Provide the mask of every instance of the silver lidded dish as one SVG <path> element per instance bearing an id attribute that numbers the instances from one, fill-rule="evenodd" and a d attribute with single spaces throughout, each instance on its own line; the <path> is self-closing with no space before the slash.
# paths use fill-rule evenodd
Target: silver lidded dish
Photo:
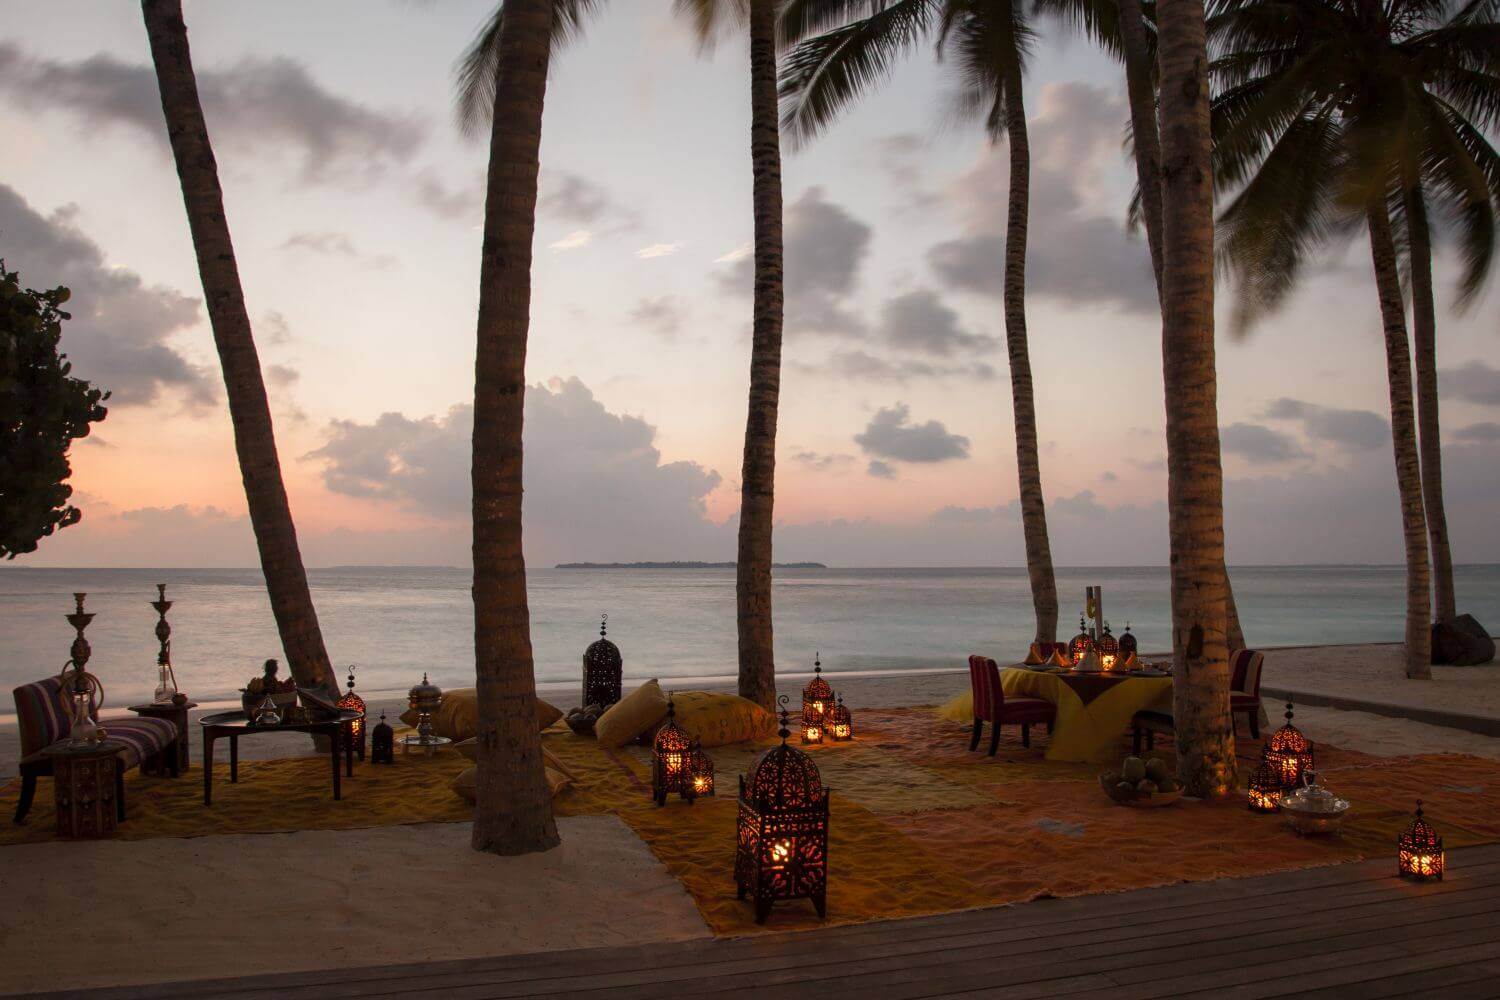
<path id="1" fill-rule="evenodd" d="M 1349 801 L 1336 796 L 1325 788 L 1316 784 L 1316 773 L 1309 771 L 1304 773 L 1302 786 L 1282 797 L 1280 805 L 1282 813 L 1293 830 L 1301 834 L 1321 835 L 1338 833 L 1344 816 L 1350 808 Z"/>

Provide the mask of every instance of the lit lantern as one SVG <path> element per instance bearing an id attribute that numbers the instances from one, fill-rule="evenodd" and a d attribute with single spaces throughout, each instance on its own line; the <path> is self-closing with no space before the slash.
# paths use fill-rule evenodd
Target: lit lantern
<path id="1" fill-rule="evenodd" d="M 714 762 L 701 748 L 701 741 L 695 738 L 689 758 L 689 772 L 693 797 L 713 796 L 715 792 Z"/>
<path id="2" fill-rule="evenodd" d="M 584 706 L 597 705 L 603 710 L 621 700 L 622 675 L 622 656 L 617 646 L 606 638 L 607 614 L 602 616 L 598 639 L 587 648 L 583 657 L 583 702 Z"/>
<path id="3" fill-rule="evenodd" d="M 1132 634 L 1129 622 L 1128 621 L 1125 630 L 1118 640 L 1118 655 L 1123 658 L 1128 658 L 1133 654 L 1138 653 L 1138 645 L 1137 638 Z"/>
<path id="4" fill-rule="evenodd" d="M 1264 754 L 1261 761 L 1249 780 L 1247 795 L 1249 811 L 1260 813 L 1274 813 L 1280 811 L 1280 802 L 1283 790 L 1281 783 L 1280 769 Z"/>
<path id="5" fill-rule="evenodd" d="M 804 689 L 802 700 L 802 742 L 808 744 L 819 744 L 823 742 L 827 719 L 833 708 L 833 692 L 830 686 L 821 676 L 820 655 L 815 655 L 815 666 L 814 677 Z"/>
<path id="6" fill-rule="evenodd" d="M 1288 702 L 1285 714 L 1286 723 L 1273 734 L 1264 754 L 1266 759 L 1277 769 L 1283 789 L 1290 789 L 1302 784 L 1302 774 L 1314 768 L 1314 745 L 1292 724 L 1293 712 L 1292 702 Z"/>
<path id="7" fill-rule="evenodd" d="M 394 765 L 394 732 L 391 726 L 387 723 L 384 711 L 382 711 L 379 722 L 373 729 L 371 738 L 370 759 L 372 764 Z"/>
<path id="8" fill-rule="evenodd" d="M 826 917 L 829 791 L 822 787 L 819 772 L 809 756 L 787 744 L 789 717 L 782 697 L 780 744 L 761 754 L 740 779 L 735 872 L 738 899 L 752 898 L 758 923 L 764 923 L 775 901 L 809 898 L 820 917 Z"/>
<path id="9" fill-rule="evenodd" d="M 842 696 L 838 695 L 837 703 L 830 714 L 827 725 L 828 734 L 832 740 L 839 742 L 850 740 L 853 736 L 852 718 L 850 712 L 842 701 Z"/>
<path id="10" fill-rule="evenodd" d="M 355 682 L 354 676 L 355 666 L 350 664 L 347 682 L 347 692 L 337 701 L 337 707 L 343 710 L 358 711 L 362 717 L 353 720 L 346 725 L 344 735 L 361 761 L 365 759 L 366 743 L 365 721 L 362 714 L 366 711 L 366 703 L 354 692 Z"/>
<path id="11" fill-rule="evenodd" d="M 1088 654 L 1096 648 L 1093 638 L 1088 634 L 1084 619 L 1080 616 L 1080 632 L 1069 642 L 1068 651 L 1070 661 L 1075 666 L 1081 664 Z"/>
<path id="12" fill-rule="evenodd" d="M 677 793 L 691 802 L 694 796 L 690 772 L 690 765 L 693 748 L 688 736 L 675 724 L 675 705 L 669 697 L 667 719 L 654 737 L 652 749 L 652 797 L 658 806 L 664 806 L 668 795 Z"/>
<path id="13" fill-rule="evenodd" d="M 1418 800 L 1413 822 L 1400 837 L 1398 844 L 1398 870 L 1401 877 L 1424 881 L 1443 879 L 1445 864 L 1443 840 L 1423 817 L 1422 802 Z"/>
<path id="14" fill-rule="evenodd" d="M 1119 650 L 1119 641 L 1111 634 L 1109 624 L 1105 623 L 1103 627 L 1103 634 L 1098 641 L 1097 646 L 1101 667 L 1105 671 L 1113 670 L 1117 661 Z"/>

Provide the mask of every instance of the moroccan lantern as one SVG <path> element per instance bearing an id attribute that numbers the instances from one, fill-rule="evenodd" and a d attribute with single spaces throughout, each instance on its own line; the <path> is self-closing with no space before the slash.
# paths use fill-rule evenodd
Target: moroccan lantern
<path id="1" fill-rule="evenodd" d="M 1138 644 L 1136 636 L 1132 634 L 1130 625 L 1128 621 L 1123 633 L 1118 640 L 1118 654 L 1122 659 L 1129 658 L 1129 656 L 1138 652 Z"/>
<path id="2" fill-rule="evenodd" d="M 814 677 L 804 689 L 802 700 L 802 742 L 808 744 L 819 744 L 823 742 L 827 718 L 834 706 L 834 694 L 830 686 L 821 676 L 820 654 L 815 654 L 815 666 Z"/>
<path id="3" fill-rule="evenodd" d="M 702 749 L 701 742 L 695 737 L 689 757 L 689 775 L 693 798 L 704 796 L 713 796 L 715 785 L 714 762 Z"/>
<path id="4" fill-rule="evenodd" d="M 381 712 L 380 721 L 373 729 L 371 738 L 370 759 L 372 764 L 394 765 L 394 732 L 391 726 L 387 723 L 385 712 Z"/>
<path id="5" fill-rule="evenodd" d="M 1285 713 L 1286 723 L 1272 735 L 1270 742 L 1265 751 L 1265 757 L 1278 771 L 1283 789 L 1291 789 L 1301 784 L 1303 773 L 1314 768 L 1314 745 L 1292 724 L 1293 706 L 1289 701 Z"/>
<path id="6" fill-rule="evenodd" d="M 600 637 L 587 648 L 583 656 L 583 702 L 584 706 L 597 705 L 603 710 L 621 700 L 622 676 L 622 656 L 617 646 L 606 638 L 607 614 L 601 616 Z"/>
<path id="7" fill-rule="evenodd" d="M 351 720 L 345 727 L 344 738 L 348 740 L 360 760 L 364 762 L 366 750 L 366 741 L 365 722 L 363 715 L 366 710 L 366 703 L 354 692 L 355 682 L 355 665 L 350 665 L 348 669 L 347 692 L 337 701 L 337 707 L 342 710 L 357 711 L 361 717 Z"/>
<path id="8" fill-rule="evenodd" d="M 688 737 L 675 723 L 675 705 L 669 697 L 666 721 L 657 732 L 652 744 L 652 797 L 658 806 L 664 806 L 668 795 L 676 792 L 691 803 L 694 797 L 691 772 L 693 746 Z"/>
<path id="9" fill-rule="evenodd" d="M 826 727 L 828 736 L 834 741 L 839 742 L 850 740 L 853 736 L 852 718 L 849 709 L 843 704 L 841 694 L 837 698 L 837 703 L 830 713 Z"/>
<path id="10" fill-rule="evenodd" d="M 1095 650 L 1095 643 L 1092 637 L 1088 634 L 1086 624 L 1081 615 L 1080 620 L 1080 632 L 1069 642 L 1068 651 L 1070 661 L 1075 666 L 1081 663 L 1091 651 Z"/>
<path id="11" fill-rule="evenodd" d="M 1110 627 L 1106 621 L 1103 627 L 1103 633 L 1096 644 L 1101 666 L 1104 671 L 1112 671 L 1116 664 L 1119 652 L 1119 641 L 1111 634 Z"/>
<path id="12" fill-rule="evenodd" d="M 1279 811 L 1282 792 L 1280 769 L 1269 759 L 1268 755 L 1263 754 L 1260 764 L 1252 774 L 1248 785 L 1247 798 L 1250 811 L 1260 813 L 1274 813 Z"/>
<path id="13" fill-rule="evenodd" d="M 429 756 L 439 747 L 452 742 L 450 738 L 436 735 L 432 722 L 432 714 L 438 710 L 442 696 L 441 689 L 429 682 L 428 675 L 424 672 L 423 681 L 409 690 L 409 708 L 418 713 L 417 731 L 402 738 L 404 752 L 409 752 L 413 747 L 423 749 Z"/>
<path id="14" fill-rule="evenodd" d="M 1400 836 L 1398 844 L 1398 870 L 1401 877 L 1420 881 L 1443 880 L 1445 861 L 1442 838 L 1423 817 L 1422 802 L 1418 800 L 1414 818 L 1407 830 Z"/>
<path id="15" fill-rule="evenodd" d="M 740 780 L 739 789 L 735 875 L 738 899 L 752 898 L 758 923 L 764 923 L 775 901 L 810 898 L 819 916 L 826 917 L 829 793 L 821 784 L 818 769 L 807 754 L 788 745 L 789 716 L 782 697 L 780 744 L 760 754 Z"/>

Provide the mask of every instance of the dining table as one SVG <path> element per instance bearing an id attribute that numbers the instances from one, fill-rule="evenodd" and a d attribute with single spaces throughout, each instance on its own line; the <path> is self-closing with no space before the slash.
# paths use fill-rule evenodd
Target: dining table
<path id="1" fill-rule="evenodd" d="M 1042 698 L 1056 706 L 1056 718 L 1045 756 L 1048 760 L 1088 762 L 1107 760 L 1119 754 L 1121 739 L 1136 712 L 1144 710 L 1172 712 L 1172 678 L 1166 671 L 1130 672 L 1118 671 L 1090 672 L 1062 669 L 1036 670 L 1018 663 L 1000 670 L 1001 687 L 1006 696 Z"/>

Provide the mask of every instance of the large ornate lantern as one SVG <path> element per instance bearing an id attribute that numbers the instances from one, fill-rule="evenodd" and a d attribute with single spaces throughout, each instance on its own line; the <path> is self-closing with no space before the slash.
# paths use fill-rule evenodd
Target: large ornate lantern
<path id="1" fill-rule="evenodd" d="M 1248 785 L 1247 798 L 1250 811 L 1260 813 L 1274 813 L 1279 811 L 1281 798 L 1283 792 L 1280 769 L 1263 753 L 1260 764 L 1252 774 Z"/>
<path id="2" fill-rule="evenodd" d="M 587 648 L 583 657 L 583 706 L 598 705 L 601 711 L 621 700 L 623 660 L 618 647 L 606 637 L 607 614 L 601 616 L 600 637 Z"/>
<path id="3" fill-rule="evenodd" d="M 1283 789 L 1291 789 L 1301 784 L 1303 773 L 1314 768 L 1314 745 L 1292 724 L 1293 706 L 1289 701 L 1285 713 L 1286 723 L 1273 734 L 1265 752 L 1265 757 L 1279 773 Z"/>
<path id="4" fill-rule="evenodd" d="M 829 714 L 826 728 L 828 736 L 833 740 L 837 742 L 847 741 L 853 738 L 852 716 L 848 708 L 843 704 L 841 695 L 839 695 L 835 706 Z"/>
<path id="5" fill-rule="evenodd" d="M 715 796 L 715 783 L 714 762 L 702 749 L 700 740 L 694 738 L 689 758 L 689 776 L 693 797 Z"/>
<path id="6" fill-rule="evenodd" d="M 1422 802 L 1418 800 L 1413 822 L 1400 837 L 1398 844 L 1398 871 L 1401 877 L 1424 881 L 1443 879 L 1445 864 L 1443 840 L 1423 817 Z"/>
<path id="7" fill-rule="evenodd" d="M 165 597 L 165 584 L 157 584 L 158 600 L 150 603 L 160 616 L 155 628 L 155 634 L 159 643 L 157 666 L 157 681 L 154 692 L 153 703 L 159 705 L 171 704 L 179 691 L 171 662 L 170 649 L 171 626 L 166 619 L 167 612 L 174 604 Z"/>
<path id="8" fill-rule="evenodd" d="M 409 707 L 418 713 L 417 733 L 404 736 L 401 741 L 405 752 L 409 752 L 414 748 L 423 749 L 429 756 L 439 747 L 452 742 L 449 738 L 436 735 L 432 723 L 432 714 L 438 709 L 442 696 L 441 689 L 429 682 L 428 675 L 424 672 L 422 682 L 409 690 Z"/>
<path id="9" fill-rule="evenodd" d="M 394 765 L 394 732 L 391 726 L 387 723 L 385 712 L 381 712 L 379 723 L 374 727 L 371 738 L 370 759 L 372 764 Z"/>
<path id="10" fill-rule="evenodd" d="M 1097 650 L 1103 671 L 1113 671 L 1118 659 L 1119 649 L 1119 641 L 1111 634 L 1109 626 L 1107 622 L 1103 626 L 1103 633 L 1097 642 Z"/>
<path id="11" fill-rule="evenodd" d="M 691 769 L 693 746 L 687 735 L 675 724 L 675 705 L 669 696 L 666 721 L 657 732 L 652 744 L 652 797 L 658 806 L 663 806 L 670 794 L 677 793 L 691 803 L 694 797 Z"/>
<path id="12" fill-rule="evenodd" d="M 788 745 L 789 721 L 785 697 L 781 698 L 781 744 L 762 753 L 740 779 L 735 872 L 738 899 L 752 898 L 754 902 L 757 923 L 764 923 L 775 901 L 810 898 L 820 917 L 826 917 L 828 846 L 829 792 L 821 784 L 818 770 L 808 755 Z"/>
<path id="13" fill-rule="evenodd" d="M 1118 641 L 1118 655 L 1123 659 L 1127 659 L 1132 655 L 1138 653 L 1138 644 L 1136 636 L 1132 634 L 1128 620 L 1125 629 Z"/>
<path id="14" fill-rule="evenodd" d="M 353 720 L 346 725 L 344 734 L 360 760 L 364 762 L 366 751 L 366 734 L 363 714 L 366 710 L 366 703 L 354 692 L 355 682 L 355 666 L 351 664 L 348 669 L 347 692 L 337 701 L 337 707 L 344 710 L 351 710 L 361 713 L 361 717 Z"/>
<path id="15" fill-rule="evenodd" d="M 1095 642 L 1088 632 L 1085 621 L 1081 615 L 1080 620 L 1080 632 L 1072 638 L 1068 645 L 1068 653 L 1071 663 L 1076 666 L 1082 663 L 1089 653 L 1095 650 Z"/>
<path id="16" fill-rule="evenodd" d="M 815 664 L 814 677 L 804 689 L 802 699 L 801 740 L 807 744 L 819 744 L 823 742 L 827 719 L 834 706 L 833 698 L 834 694 L 829 684 L 821 676 L 820 654 L 815 654 Z"/>

